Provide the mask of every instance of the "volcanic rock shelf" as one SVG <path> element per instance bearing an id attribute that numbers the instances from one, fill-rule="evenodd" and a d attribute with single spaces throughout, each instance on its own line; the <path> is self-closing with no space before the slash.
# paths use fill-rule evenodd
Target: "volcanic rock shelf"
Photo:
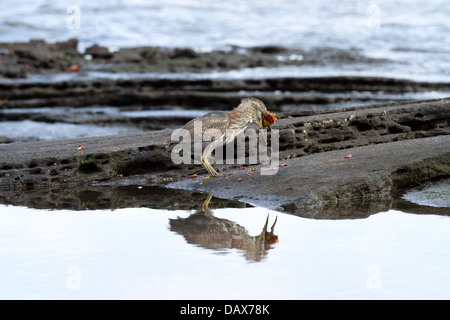
<path id="1" fill-rule="evenodd" d="M 201 165 L 174 165 L 162 142 L 170 135 L 171 130 L 167 130 L 99 137 L 18 143 L 0 145 L 0 185 L 2 196 L 23 190 L 43 190 L 56 187 L 70 188 L 130 185 L 157 186 L 203 192 L 225 199 L 237 200 L 267 208 L 310 217 L 322 217 L 331 211 L 335 211 L 356 199 L 360 204 L 369 199 L 389 199 L 395 190 L 406 187 L 420 186 L 431 181 L 450 177 L 450 99 L 440 99 L 369 106 L 347 110 L 337 110 L 306 116 L 286 113 L 271 129 L 278 129 L 280 136 L 280 163 L 283 164 L 275 175 L 260 175 L 263 165 L 252 165 L 255 171 L 239 170 L 240 165 L 214 165 L 224 175 L 216 178 L 209 178 Z M 197 178 L 189 179 L 190 174 L 198 174 Z M 375 211 L 365 206 L 362 211 Z"/>

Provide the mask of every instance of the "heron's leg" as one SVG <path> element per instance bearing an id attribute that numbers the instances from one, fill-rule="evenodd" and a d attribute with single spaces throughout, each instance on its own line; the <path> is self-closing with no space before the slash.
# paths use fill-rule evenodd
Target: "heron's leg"
<path id="1" fill-rule="evenodd" d="M 207 159 L 207 156 L 202 154 L 201 161 L 203 165 L 211 176 L 217 176 L 218 174 L 213 167 L 212 167 Z"/>
<path id="2" fill-rule="evenodd" d="M 218 174 L 215 169 L 211 166 L 207 159 L 205 158 L 206 165 L 208 166 L 210 175 L 215 176 L 219 175 Z"/>
<path id="3" fill-rule="evenodd" d="M 257 238 L 262 240 L 263 242 L 264 240 L 265 248 L 265 249 L 269 249 L 271 244 L 278 242 L 278 236 L 274 235 L 274 228 L 277 221 L 277 216 L 273 224 L 270 232 L 267 231 L 268 225 L 269 215 L 268 213 L 265 224 L 261 233 Z"/>
<path id="4" fill-rule="evenodd" d="M 205 163 L 204 161 L 204 157 L 202 155 L 201 157 L 201 162 L 202 164 L 210 175 L 211 175 L 209 168 Z"/>
<path id="5" fill-rule="evenodd" d="M 274 228 L 276 224 L 277 220 L 277 217 L 276 217 L 274 222 L 271 228 L 271 233 L 275 232 L 274 231 Z"/>
<path id="6" fill-rule="evenodd" d="M 212 197 L 209 193 L 207 198 L 202 205 L 202 210 L 203 212 L 207 212 L 209 210 L 208 208 L 210 201 L 212 198 Z"/>
<path id="7" fill-rule="evenodd" d="M 216 144 L 212 143 L 207 146 L 203 152 L 201 159 L 203 165 L 211 176 L 217 176 L 218 174 L 214 168 L 211 165 L 208 160 L 208 155 L 211 154 L 212 150 L 214 149 L 215 145 Z"/>

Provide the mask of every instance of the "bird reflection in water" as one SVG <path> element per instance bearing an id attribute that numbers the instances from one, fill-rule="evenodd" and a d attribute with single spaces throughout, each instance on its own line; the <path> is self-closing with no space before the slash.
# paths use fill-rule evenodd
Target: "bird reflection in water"
<path id="1" fill-rule="evenodd" d="M 189 244 L 195 244 L 208 249 L 220 250 L 221 249 L 238 249 L 244 251 L 244 255 L 247 260 L 260 261 L 267 253 L 274 243 L 278 243 L 278 236 L 274 234 L 274 228 L 278 218 L 276 218 L 269 233 L 268 229 L 269 215 L 267 217 L 261 233 L 256 236 L 250 236 L 245 228 L 230 220 L 214 217 L 211 210 L 208 207 L 212 197 L 208 195 L 200 210 L 186 218 L 182 218 L 170 219 L 170 230 L 183 236 Z"/>

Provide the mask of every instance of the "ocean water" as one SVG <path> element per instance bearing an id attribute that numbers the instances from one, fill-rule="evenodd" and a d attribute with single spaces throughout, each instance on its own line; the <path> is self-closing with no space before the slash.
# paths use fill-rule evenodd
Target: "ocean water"
<path id="1" fill-rule="evenodd" d="M 329 48 L 332 52 L 339 50 L 355 52 L 366 58 L 386 59 L 389 63 L 385 66 L 348 62 L 297 70 L 296 75 L 313 73 L 320 74 L 360 73 L 404 77 L 418 77 L 423 80 L 436 81 L 448 80 L 450 76 L 450 2 L 445 0 L 421 1 L 417 0 L 339 1 L 335 0 L 301 1 L 238 0 L 222 1 L 176 0 L 154 1 L 135 0 L 97 1 L 80 0 L 76 1 L 22 0 L 11 2 L 2 0 L 0 16 L 0 42 L 27 41 L 31 39 L 42 39 L 52 42 L 76 38 L 80 40 L 80 51 L 96 43 L 111 48 L 145 46 L 188 47 L 204 51 L 227 48 L 231 45 L 243 46 L 278 45 L 306 50 L 317 48 Z"/>

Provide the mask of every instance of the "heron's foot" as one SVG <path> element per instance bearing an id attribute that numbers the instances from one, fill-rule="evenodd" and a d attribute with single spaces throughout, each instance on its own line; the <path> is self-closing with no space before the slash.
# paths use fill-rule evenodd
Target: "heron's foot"
<path id="1" fill-rule="evenodd" d="M 224 177 L 227 175 L 223 173 L 216 173 L 218 174 L 214 175 L 209 174 L 208 176 L 202 177 L 203 180 L 210 179 L 218 178 L 220 177 Z"/>
<path id="2" fill-rule="evenodd" d="M 210 171 L 209 169 L 209 171 L 210 175 L 214 176 L 218 176 L 218 174 L 215 169 L 211 166 L 209 166 Z"/>
<path id="3" fill-rule="evenodd" d="M 201 161 L 203 165 L 210 175 L 211 176 L 217 176 L 218 174 L 215 169 L 211 166 L 206 157 L 202 157 L 201 160 Z"/>

